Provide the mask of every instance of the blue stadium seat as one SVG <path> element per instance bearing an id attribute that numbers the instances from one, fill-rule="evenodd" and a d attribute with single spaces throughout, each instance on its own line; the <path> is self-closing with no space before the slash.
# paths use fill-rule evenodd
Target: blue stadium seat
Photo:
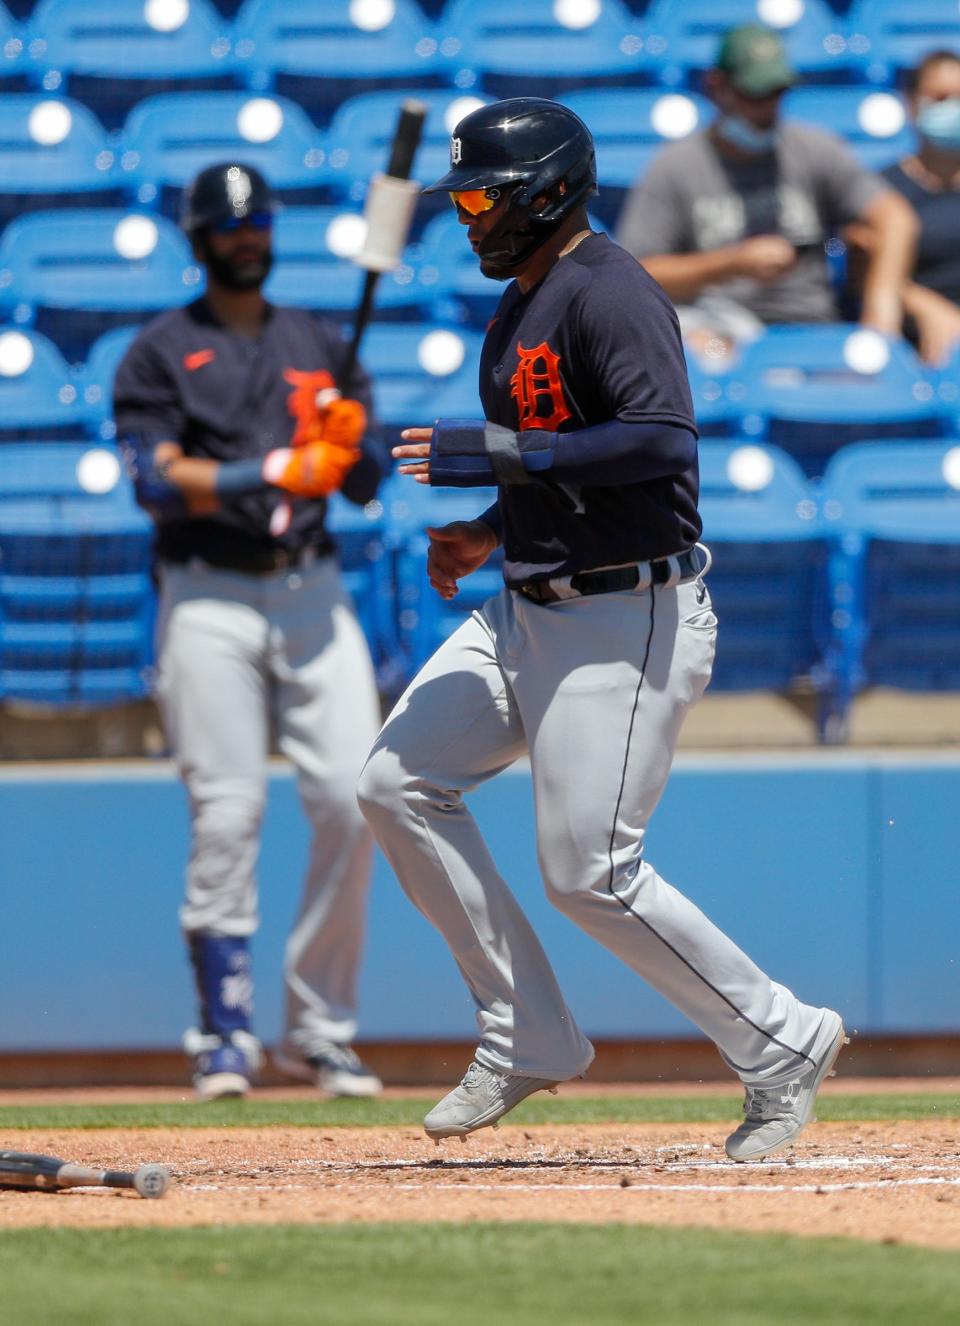
<path id="1" fill-rule="evenodd" d="M 692 353 L 689 347 L 685 347 L 687 373 L 692 396 L 696 423 L 701 437 L 730 436 L 735 418 L 726 393 L 728 375 L 723 366 L 723 361 L 719 361 L 716 371 L 711 371 L 698 356 Z"/>
<path id="2" fill-rule="evenodd" d="M 866 168 L 878 171 L 915 149 L 915 136 L 902 99 L 893 92 L 854 86 L 834 87 L 812 85 L 796 87 L 788 92 L 783 103 L 783 114 L 790 119 L 808 123 L 841 136 Z"/>
<path id="3" fill-rule="evenodd" d="M 664 146 L 708 124 L 714 117 L 713 105 L 699 94 L 690 92 L 665 92 L 662 88 L 628 88 L 590 89 L 564 94 L 562 101 L 585 121 L 592 132 L 596 146 L 600 196 L 590 206 L 609 224 L 613 224 L 625 194 L 644 172 L 652 156 Z"/>
<path id="4" fill-rule="evenodd" d="M 24 211 L 47 207 L 85 204 L 101 206 L 122 201 L 115 169 L 115 158 L 106 132 L 89 109 L 74 101 L 40 95 L 5 93 L 3 101 L 3 129 L 0 135 L 0 227 Z"/>
<path id="5" fill-rule="evenodd" d="M 479 331 L 417 324 L 372 324 L 361 346 L 361 359 L 373 380 L 377 417 L 391 437 L 403 427 L 428 425 L 440 417 L 481 417 L 478 383 L 478 367 L 483 336 Z"/>
<path id="6" fill-rule="evenodd" d="M 479 86 L 498 95 L 545 95 L 597 83 L 634 80 L 650 75 L 654 67 L 641 32 L 642 23 L 618 0 L 601 0 L 595 6 L 551 0 L 448 0 L 437 25 L 441 56 L 448 64 L 448 79 L 461 89 Z"/>
<path id="7" fill-rule="evenodd" d="M 82 385 L 80 396 L 79 411 L 88 435 L 102 440 L 113 440 L 116 431 L 112 418 L 112 395 L 114 378 L 119 364 L 140 328 L 136 326 L 119 326 L 98 337 L 91 347 L 81 375 Z"/>
<path id="8" fill-rule="evenodd" d="M 7 325 L 0 327 L 0 440 L 34 437 L 77 437 L 81 435 L 78 382 L 55 345 L 45 337 L 29 329 Z"/>
<path id="9" fill-rule="evenodd" d="M 327 524 L 336 541 L 343 582 L 354 603 L 374 663 L 379 690 L 385 694 L 394 694 L 399 690 L 403 675 L 398 643 L 393 580 L 387 544 L 386 519 L 382 502 L 375 500 L 361 508 L 336 493 L 328 502 Z"/>
<path id="10" fill-rule="evenodd" d="M 195 298 L 202 288 L 202 274 L 195 264 L 184 235 L 167 219 L 112 209 L 69 210 L 33 213 L 9 224 L 0 240 L 0 309 L 12 310 L 18 319 L 26 314 L 40 331 L 48 331 L 70 361 L 83 361 L 94 338 L 112 326 L 133 321 Z"/>
<path id="11" fill-rule="evenodd" d="M 126 185 L 139 202 L 176 217 L 180 191 L 199 170 L 233 156 L 260 169 L 281 198 L 293 202 L 307 202 L 322 196 L 326 182 L 321 136 L 301 107 L 285 99 L 252 97 L 245 92 L 175 92 L 146 99 L 134 108 L 123 128 L 121 166 Z"/>
<path id="12" fill-rule="evenodd" d="M 958 50 L 958 9 L 954 0 L 912 0 L 908 5 L 899 0 L 855 0 L 847 16 L 848 48 L 860 64 L 867 80 L 876 84 L 888 85 L 893 83 L 901 72 L 912 68 L 926 55 L 936 49 Z"/>
<path id="13" fill-rule="evenodd" d="M 194 87 L 228 86 L 231 75 L 229 25 L 206 0 L 109 0 L 39 0 L 27 27 L 28 53 L 36 81 L 47 91 L 65 91 L 92 106 L 110 129 L 118 128 L 133 102 L 148 94 L 188 84 Z"/>
<path id="14" fill-rule="evenodd" d="M 5 6 L 0 2 L 0 78 L 3 82 L 3 92 L 26 86 L 26 66 L 23 36 L 21 29 Z"/>
<path id="15" fill-rule="evenodd" d="M 842 80 L 857 67 L 847 52 L 842 24 L 824 0 L 805 0 L 800 4 L 784 0 L 684 0 L 655 0 L 645 18 L 645 46 L 648 56 L 655 57 L 660 81 L 673 87 L 689 81 L 694 86 L 703 72 L 713 66 L 722 34 L 732 26 L 747 23 L 765 23 L 775 29 L 783 40 L 793 67 L 809 78 Z"/>
<path id="16" fill-rule="evenodd" d="M 392 0 L 389 5 L 350 0 L 286 0 L 247 0 L 237 15 L 234 28 L 234 47 L 238 73 L 252 90 L 275 89 L 318 111 L 326 111 L 360 88 L 415 83 L 434 78 L 437 44 L 428 20 L 413 0 Z"/>
<path id="17" fill-rule="evenodd" d="M 425 527 L 478 516 L 496 499 L 496 488 L 455 489 L 421 486 L 408 476 L 393 475 L 381 489 L 381 500 L 386 513 L 395 584 L 397 624 L 402 678 L 406 682 L 470 613 L 502 588 L 502 551 L 496 550 L 487 563 L 462 581 L 456 598 L 446 602 L 431 588 L 426 577 L 427 538 Z"/>
<path id="18" fill-rule="evenodd" d="M 274 235 L 275 264 L 266 288 L 267 296 L 276 303 L 318 309 L 338 318 L 353 314 L 358 306 L 365 272 L 351 259 L 364 240 L 365 224 L 360 213 L 340 206 L 287 207 L 277 216 Z M 410 263 L 402 263 L 396 269 L 381 276 L 377 286 L 376 303 L 380 316 L 396 315 L 400 311 L 412 312 L 423 301 Z"/>
<path id="19" fill-rule="evenodd" d="M 820 475 L 829 456 L 841 446 L 856 440 L 906 436 L 927 437 L 942 435 L 946 428 L 943 404 L 938 400 L 934 382 L 907 343 L 851 324 L 770 326 L 761 338 L 745 347 L 739 364 L 731 371 L 727 394 L 739 418 L 739 429 L 746 435 L 780 445 L 794 455 L 809 476 Z"/>
<path id="20" fill-rule="evenodd" d="M 844 449 L 833 458 L 823 479 L 822 505 L 825 528 L 830 538 L 830 586 L 833 668 L 839 681 L 832 720 L 832 735 L 842 738 L 848 702 L 865 686 L 880 685 L 916 690 L 960 690 L 960 440 L 949 441 L 860 444 Z"/>
<path id="21" fill-rule="evenodd" d="M 703 537 L 714 557 L 707 581 L 719 620 L 718 647 L 711 687 L 722 690 L 788 689 L 801 683 L 821 691 L 828 683 L 822 664 L 823 614 L 821 605 L 825 546 L 812 489 L 793 460 L 779 449 L 733 440 L 703 442 L 700 447 L 700 482 Z"/>
<path id="22" fill-rule="evenodd" d="M 331 187 L 343 198 L 358 202 L 364 199 L 371 174 L 385 169 L 403 92 L 368 92 L 358 94 L 343 102 L 334 114 L 326 136 L 327 162 Z M 490 101 L 491 97 L 440 90 L 409 90 L 409 95 L 422 101 L 427 107 L 427 116 L 414 164 L 414 177 L 425 184 L 442 176 L 449 168 L 450 138 L 456 123 L 475 108 Z M 418 202 L 421 212 L 450 206 L 448 200 L 442 195 L 423 198 Z"/>
<path id="23" fill-rule="evenodd" d="M 152 526 L 136 505 L 115 449 L 51 442 L 0 446 L 0 546 L 3 554 L 0 572 L 0 699 L 73 706 L 112 704 L 146 695 L 151 649 L 154 600 L 151 577 Z"/>
<path id="24" fill-rule="evenodd" d="M 960 343 L 958 343 L 948 361 L 937 374 L 937 394 L 947 422 L 945 432 L 960 437 Z"/>

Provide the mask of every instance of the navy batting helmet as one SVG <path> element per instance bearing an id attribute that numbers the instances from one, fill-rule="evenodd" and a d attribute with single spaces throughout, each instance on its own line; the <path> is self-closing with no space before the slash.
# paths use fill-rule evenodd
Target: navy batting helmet
<path id="1" fill-rule="evenodd" d="M 510 188 L 509 204 L 501 223 L 479 248 L 483 268 L 490 276 L 505 277 L 549 237 L 565 217 L 597 191 L 595 153 L 591 132 L 575 113 L 558 103 L 538 98 L 517 97 L 500 101 L 476 109 L 458 122 L 451 137 L 451 164 L 448 172 L 424 191 L 431 192 L 497 188 Z"/>
<path id="2" fill-rule="evenodd" d="M 239 221 L 255 213 L 275 213 L 277 208 L 271 189 L 260 172 L 254 166 L 234 161 L 214 164 L 200 172 L 184 191 L 181 208 L 181 226 L 189 234 L 201 229 L 233 220 Z"/>

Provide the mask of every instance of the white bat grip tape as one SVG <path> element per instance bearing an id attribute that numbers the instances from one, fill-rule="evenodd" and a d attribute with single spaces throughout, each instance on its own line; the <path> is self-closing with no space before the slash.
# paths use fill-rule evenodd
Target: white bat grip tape
<path id="1" fill-rule="evenodd" d="M 394 269 L 400 263 L 420 189 L 419 182 L 377 173 L 372 177 L 364 208 L 367 232 L 363 248 L 356 258 L 357 264 L 371 271 L 384 272 Z"/>

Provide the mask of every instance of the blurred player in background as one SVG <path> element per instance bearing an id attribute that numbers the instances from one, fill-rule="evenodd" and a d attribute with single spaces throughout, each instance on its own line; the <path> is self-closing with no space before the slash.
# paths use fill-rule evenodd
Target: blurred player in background
<path id="1" fill-rule="evenodd" d="M 207 274 L 206 294 L 192 304 L 159 316 L 137 337 L 116 373 L 115 417 L 140 502 L 156 520 L 160 590 L 157 693 L 169 744 L 189 793 L 192 845 L 181 918 L 196 979 L 200 1024 L 184 1036 L 200 1098 L 245 1094 L 261 1061 L 261 1048 L 252 1031 L 252 981 L 249 942 L 258 925 L 257 866 L 271 733 L 294 766 L 313 837 L 302 906 L 285 950 L 286 1026 L 276 1065 L 334 1095 L 367 1096 L 381 1088 L 350 1047 L 357 1028 L 356 987 L 371 856 L 370 837 L 354 801 L 355 780 L 377 728 L 379 709 L 372 665 L 360 627 L 341 585 L 332 538 L 326 528 L 327 497 L 339 491 L 359 505 L 372 499 L 387 461 L 372 425 L 369 382 L 359 370 L 349 383 L 338 383 L 347 348 L 335 326 L 303 311 L 272 306 L 262 293 L 270 268 L 274 200 L 265 179 L 251 166 L 229 161 L 203 170 L 185 192 L 182 223 Z"/>
<path id="2" fill-rule="evenodd" d="M 730 29 L 722 40 L 707 86 L 719 111 L 712 125 L 660 151 L 626 199 L 617 226 L 617 240 L 640 261 L 676 304 L 684 336 L 694 350 L 716 350 L 758 337 L 766 324 L 833 322 L 841 318 L 824 251 L 825 240 L 856 219 L 868 224 L 875 239 L 863 285 L 861 322 L 883 333 L 897 336 L 901 327 L 903 290 L 912 262 L 918 222 L 908 202 L 885 181 L 864 169 L 839 137 L 780 117 L 782 95 L 797 81 L 779 36 L 769 29 L 753 24 Z"/>

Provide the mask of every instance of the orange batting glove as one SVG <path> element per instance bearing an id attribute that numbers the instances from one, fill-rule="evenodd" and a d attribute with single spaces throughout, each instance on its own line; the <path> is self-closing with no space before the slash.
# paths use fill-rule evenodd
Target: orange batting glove
<path id="1" fill-rule="evenodd" d="M 319 432 L 322 439 L 339 446 L 356 447 L 363 438 L 367 423 L 366 411 L 360 402 L 352 399 L 339 397 L 332 400 L 320 409 Z"/>
<path id="2" fill-rule="evenodd" d="M 324 497 L 339 490 L 348 474 L 362 454 L 358 447 L 342 446 L 326 440 L 310 442 L 298 447 L 277 449 L 268 454 L 263 465 L 263 478 L 269 483 L 299 497 L 313 498 Z"/>

